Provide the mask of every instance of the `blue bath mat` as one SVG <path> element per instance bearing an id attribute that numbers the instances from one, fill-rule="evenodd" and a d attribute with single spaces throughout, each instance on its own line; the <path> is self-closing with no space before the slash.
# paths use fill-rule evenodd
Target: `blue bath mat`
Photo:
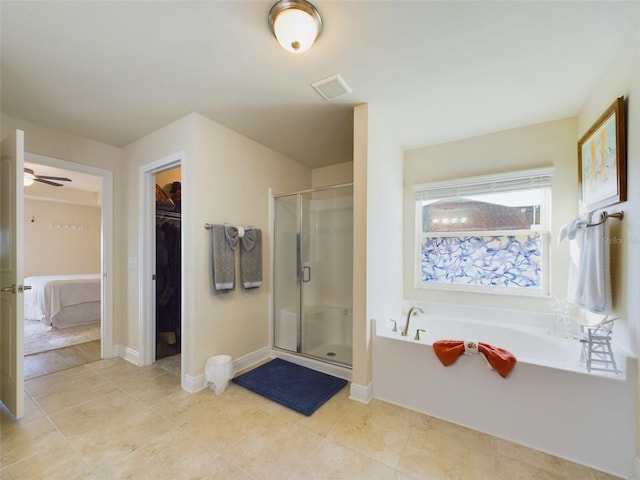
<path id="1" fill-rule="evenodd" d="M 252 391 L 305 415 L 309 416 L 347 384 L 346 380 L 342 379 L 276 358 L 271 361 L 233 379 L 232 381 Z"/>

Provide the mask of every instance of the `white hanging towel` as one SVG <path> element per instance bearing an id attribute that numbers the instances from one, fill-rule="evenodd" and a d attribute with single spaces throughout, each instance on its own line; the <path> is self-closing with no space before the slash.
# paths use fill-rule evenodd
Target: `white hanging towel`
<path id="1" fill-rule="evenodd" d="M 612 306 L 608 222 L 606 221 L 599 225 L 586 227 L 582 219 L 578 222 L 574 221 L 579 225 L 575 230 L 575 237 L 571 240 L 570 249 L 570 260 L 568 290 L 568 300 L 576 305 L 594 313 L 605 314 L 611 314 Z"/>

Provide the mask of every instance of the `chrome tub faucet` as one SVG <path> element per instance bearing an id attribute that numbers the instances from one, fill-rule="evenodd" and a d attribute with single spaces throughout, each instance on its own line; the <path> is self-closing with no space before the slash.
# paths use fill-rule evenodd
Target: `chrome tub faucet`
<path id="1" fill-rule="evenodd" d="M 424 313 L 424 310 L 419 306 L 415 305 L 410 308 L 407 315 L 406 322 L 403 329 L 402 330 L 401 335 L 403 336 L 407 336 L 409 327 L 410 321 L 411 316 L 418 312 L 423 313 Z"/>

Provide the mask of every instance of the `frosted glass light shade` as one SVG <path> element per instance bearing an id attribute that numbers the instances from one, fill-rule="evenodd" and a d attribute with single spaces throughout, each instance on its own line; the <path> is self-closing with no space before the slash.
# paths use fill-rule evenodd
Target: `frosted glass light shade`
<path id="1" fill-rule="evenodd" d="M 320 15 L 313 5 L 303 0 L 282 0 L 273 6 L 269 14 L 269 23 L 271 24 L 273 32 L 281 46 L 286 50 L 292 53 L 302 53 L 308 50 L 312 46 L 319 34 L 322 28 L 322 21 Z"/>
<path id="2" fill-rule="evenodd" d="M 26 172 L 24 173 L 23 184 L 25 186 L 30 186 L 34 184 L 35 179 L 34 175 Z"/>

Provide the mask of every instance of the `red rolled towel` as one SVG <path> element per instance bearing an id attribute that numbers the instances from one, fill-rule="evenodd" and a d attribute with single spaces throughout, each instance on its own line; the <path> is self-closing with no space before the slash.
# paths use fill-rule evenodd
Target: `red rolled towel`
<path id="1" fill-rule="evenodd" d="M 466 350 L 475 351 L 482 354 L 490 366 L 495 370 L 504 378 L 511 372 L 517 361 L 514 355 L 507 350 L 484 343 L 467 342 L 467 346 L 465 349 L 465 342 L 461 340 L 441 340 L 433 343 L 433 348 L 434 352 L 444 366 L 448 366 L 454 363 L 460 355 L 464 354 Z"/>

